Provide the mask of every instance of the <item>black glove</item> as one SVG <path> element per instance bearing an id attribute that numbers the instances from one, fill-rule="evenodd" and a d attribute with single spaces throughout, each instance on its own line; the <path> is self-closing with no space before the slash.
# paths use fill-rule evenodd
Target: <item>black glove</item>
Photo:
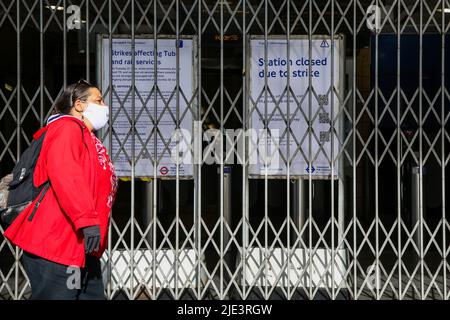
<path id="1" fill-rule="evenodd" d="M 97 251 L 99 249 L 100 245 L 100 240 L 101 236 L 100 233 L 100 229 L 98 225 L 93 225 L 95 226 L 90 226 L 83 228 L 82 229 L 84 237 L 85 251 L 86 254 Z"/>

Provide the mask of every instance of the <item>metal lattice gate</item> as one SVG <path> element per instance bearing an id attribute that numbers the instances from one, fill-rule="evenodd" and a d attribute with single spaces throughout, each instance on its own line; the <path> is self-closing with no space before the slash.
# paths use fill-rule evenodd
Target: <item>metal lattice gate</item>
<path id="1" fill-rule="evenodd" d="M 182 0 L 95 0 L 69 1 L 0 0 L 0 32 L 2 40 L 0 71 L 0 176 L 6 175 L 51 112 L 52 103 L 65 86 L 81 78 L 99 83 L 111 110 L 109 128 L 100 133 L 113 158 L 125 166 L 112 216 L 109 245 L 103 258 L 105 287 L 109 299 L 270 299 L 274 298 L 295 299 L 449 299 L 449 224 L 445 201 L 448 190 L 449 135 L 448 40 L 450 1 L 444 0 L 308 0 Z M 0 295 L 1 299 L 28 299 L 30 286 L 20 260 L 21 252 L 2 237 L 0 241 Z M 280 124 L 279 140 L 264 138 L 265 152 L 271 144 L 276 152 L 284 148 L 279 159 L 281 173 L 273 174 L 267 164 L 256 174 L 250 162 L 253 139 L 227 136 L 227 130 L 249 132 L 258 122 L 261 130 Z M 208 149 L 208 142 L 218 146 L 213 163 L 194 161 L 183 168 L 163 161 L 173 146 L 173 137 L 162 132 L 171 126 L 174 132 L 190 127 L 180 135 L 192 151 Z M 315 81 L 314 41 L 329 52 L 328 87 L 319 93 Z M 291 57 L 304 67 L 295 74 L 302 82 L 289 75 L 277 83 L 269 79 L 272 66 L 285 63 L 286 75 L 297 71 Z M 114 42 L 130 50 L 131 68 L 116 66 Z M 157 51 L 167 43 L 174 45 L 166 54 L 175 67 L 158 70 L 166 58 Z M 150 43 L 147 68 L 136 62 L 147 54 L 136 49 Z M 259 49 L 262 65 L 258 88 L 254 57 Z M 303 60 L 296 59 L 295 43 L 307 44 Z M 328 174 L 318 175 L 316 162 L 323 155 Z M 229 144 L 243 148 L 236 157 L 223 152 Z M 272 49 L 276 41 L 282 47 L 275 62 Z M 121 76 L 115 70 L 127 73 L 120 85 L 110 86 Z M 298 173 L 297 160 L 307 166 L 303 173 Z M 179 55 L 190 45 L 189 59 Z M 317 122 L 329 129 L 317 133 Z M 151 81 L 151 86 L 136 85 L 141 81 Z M 241 156 L 237 165 L 228 161 Z M 273 93 L 280 82 L 280 94 Z M 179 155 L 181 142 L 174 147 Z M 169 81 L 176 84 L 167 90 Z"/>

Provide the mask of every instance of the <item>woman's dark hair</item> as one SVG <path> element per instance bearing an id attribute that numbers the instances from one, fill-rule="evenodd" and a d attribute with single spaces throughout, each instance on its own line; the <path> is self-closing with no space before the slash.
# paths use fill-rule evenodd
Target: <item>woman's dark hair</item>
<path id="1" fill-rule="evenodd" d="M 89 88 L 98 88 L 95 86 L 84 80 L 79 80 L 78 82 L 70 84 L 66 87 L 64 91 L 55 101 L 52 107 L 53 109 L 53 114 L 57 114 L 60 113 L 65 114 L 69 114 L 71 109 L 77 99 L 83 101 L 88 98 L 89 94 Z"/>

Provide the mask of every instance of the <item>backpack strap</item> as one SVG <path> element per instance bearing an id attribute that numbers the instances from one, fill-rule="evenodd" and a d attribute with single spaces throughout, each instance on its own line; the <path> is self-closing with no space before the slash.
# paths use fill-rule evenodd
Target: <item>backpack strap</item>
<path id="1" fill-rule="evenodd" d="M 32 221 L 33 218 L 43 198 L 50 187 L 50 181 L 46 181 L 44 185 L 39 197 L 35 204 L 32 212 L 28 218 L 28 221 Z"/>
<path id="2" fill-rule="evenodd" d="M 38 198 L 29 217 L 28 216 L 28 221 L 32 221 L 37 210 L 45 195 L 49 189 L 50 187 L 50 182 L 48 179 L 43 185 Z M 77 123 L 80 127 L 82 135 L 83 143 L 85 142 L 84 137 L 84 127 L 75 117 L 71 116 L 64 116 L 66 115 L 62 116 L 56 117 L 47 123 L 48 126 L 51 122 L 58 120 L 58 119 L 63 117 L 67 119 L 69 119 Z"/>

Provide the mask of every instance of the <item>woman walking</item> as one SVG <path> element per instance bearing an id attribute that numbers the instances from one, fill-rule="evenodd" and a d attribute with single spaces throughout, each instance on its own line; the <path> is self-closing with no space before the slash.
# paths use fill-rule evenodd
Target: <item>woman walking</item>
<path id="1" fill-rule="evenodd" d="M 49 180 L 50 187 L 43 197 L 37 211 L 31 215 L 36 200 L 19 215 L 4 233 L 5 237 L 24 250 L 23 263 L 31 285 L 33 299 L 105 299 L 101 269 L 100 258 L 106 247 L 110 214 L 117 188 L 117 181 L 112 164 L 105 148 L 94 133 L 108 123 L 109 108 L 105 105 L 100 90 L 82 79 L 76 83 L 69 85 L 54 103 L 54 114 L 47 120 L 47 125 L 35 133 L 33 138 L 37 139 L 45 132 L 43 144 L 34 172 L 34 184 L 38 187 Z"/>

